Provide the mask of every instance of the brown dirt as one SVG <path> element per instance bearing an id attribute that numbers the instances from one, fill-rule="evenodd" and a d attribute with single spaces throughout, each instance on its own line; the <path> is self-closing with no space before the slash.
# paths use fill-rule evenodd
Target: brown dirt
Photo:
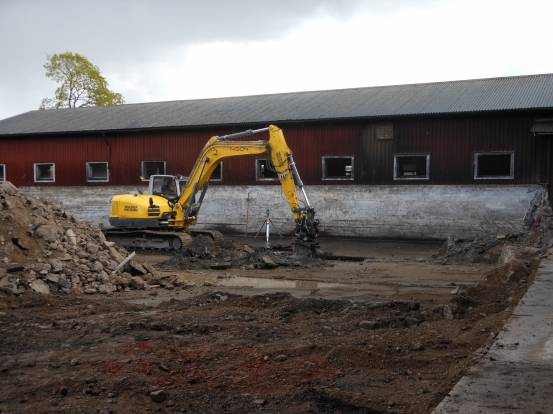
<path id="1" fill-rule="evenodd" d="M 147 412 L 258 412 L 364 412 L 428 413 L 436 406 L 469 367 L 483 356 L 478 350 L 492 343 L 491 334 L 497 334 L 509 316 L 505 309 L 516 305 L 533 275 L 518 283 L 506 283 L 503 268 L 491 273 L 487 279 L 447 302 L 434 303 L 435 295 L 407 294 L 373 303 L 292 296 L 288 293 L 274 292 L 249 296 L 238 295 L 207 286 L 195 287 L 194 295 L 182 300 L 175 296 L 156 307 L 129 303 L 133 300 L 179 293 L 166 291 L 142 291 L 119 293 L 108 296 L 43 295 L 32 293 L 4 297 L 0 313 L 1 335 L 0 406 L 3 412 L 97 412 L 100 408 L 116 413 Z M 164 403 L 155 403 L 147 394 L 151 386 L 162 388 L 168 395 Z M 360 321 L 372 321 L 365 329 L 360 327 Z M 278 361 L 278 355 L 286 355 L 286 360 Z"/>
<path id="2" fill-rule="evenodd" d="M 0 413 L 181 413 L 263 413 L 430 413 L 468 369 L 482 358 L 534 277 L 549 234 L 543 231 L 537 236 L 502 240 L 483 250 L 495 256 L 493 263 L 467 260 L 468 245 L 454 243 L 430 260 L 425 260 L 440 247 L 436 245 L 380 243 L 369 245 L 352 241 L 325 241 L 334 253 L 368 257 L 364 262 L 320 261 L 297 268 L 205 270 L 181 271 L 181 278 L 208 277 L 214 281 L 232 281 L 241 277 L 254 277 L 268 282 L 297 281 L 297 286 L 283 290 L 196 283 L 149 290 L 125 290 L 107 295 L 82 295 L 75 291 L 41 294 L 23 288 L 16 294 L 0 293 Z M 8 262 L 32 260 L 40 255 L 45 246 L 4 254 Z M 136 262 L 153 263 L 169 258 L 141 255 Z M 475 254 L 482 255 L 482 242 L 469 241 Z M 449 293 L 458 286 L 459 294 Z"/>

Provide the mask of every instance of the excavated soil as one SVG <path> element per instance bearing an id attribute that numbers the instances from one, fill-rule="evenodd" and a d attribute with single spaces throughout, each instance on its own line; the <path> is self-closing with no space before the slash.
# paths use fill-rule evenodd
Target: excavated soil
<path id="1" fill-rule="evenodd" d="M 113 264 L 107 259 L 102 271 L 92 266 L 109 248 L 94 231 L 71 218 L 66 229 L 83 230 L 74 252 L 70 244 L 46 242 L 25 228 L 38 217 L 17 213 L 4 202 L 2 228 L 9 222 L 0 253 L 4 279 L 16 275 L 18 280 L 0 292 L 0 413 L 253 413 L 430 413 L 470 367 L 482 359 L 532 280 L 540 261 L 552 241 L 548 214 L 542 215 L 540 226 L 528 236 L 514 235 L 466 241 L 451 238 L 443 245 L 326 240 L 320 246 L 338 255 L 366 257 L 361 261 L 311 259 L 296 267 L 291 252 L 264 252 L 256 243 L 233 240 L 208 255 L 142 256 L 115 279 L 111 275 Z M 90 254 L 94 260 L 89 267 L 84 257 L 66 263 L 65 269 L 85 276 L 67 288 L 59 286 L 47 277 L 53 270 L 28 275 L 39 258 L 45 264 L 55 254 L 77 255 L 95 240 L 99 251 Z M 27 286 L 37 278 L 53 288 L 50 294 L 38 293 Z M 141 283 L 126 285 L 124 273 L 141 274 Z M 211 263 L 234 263 L 226 269 L 213 269 Z M 244 245 L 254 251 L 244 262 Z M 255 281 L 268 282 L 267 288 L 256 288 Z M 118 289 L 101 289 L 99 283 L 114 285 Z M 26 243 L 26 251 L 14 243 L 19 239 Z M 261 257 L 268 254 L 275 267 Z"/>

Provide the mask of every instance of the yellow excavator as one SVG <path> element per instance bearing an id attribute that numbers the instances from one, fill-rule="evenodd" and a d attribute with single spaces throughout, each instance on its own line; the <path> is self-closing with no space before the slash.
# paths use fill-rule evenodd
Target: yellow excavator
<path id="1" fill-rule="evenodd" d="M 200 153 L 190 174 L 181 189 L 182 176 L 154 175 L 150 177 L 148 194 L 128 194 L 112 196 L 109 223 L 114 228 L 105 230 L 106 239 L 124 247 L 136 248 L 177 250 L 190 241 L 195 233 L 207 233 L 217 240 L 221 235 L 216 231 L 190 231 L 189 227 L 196 220 L 208 186 L 210 176 L 223 159 L 231 157 L 267 153 L 266 168 L 277 173 L 279 179 L 296 224 L 295 235 L 295 242 L 314 249 L 319 223 L 314 217 L 315 212 L 308 199 L 290 150 L 280 128 L 270 125 L 269 127 L 221 136 L 214 136 L 206 144 Z M 269 140 L 249 141 L 232 141 L 237 138 L 254 135 L 263 132 L 269 132 Z M 304 199 L 302 207 L 296 191 L 296 185 L 300 188 Z"/>

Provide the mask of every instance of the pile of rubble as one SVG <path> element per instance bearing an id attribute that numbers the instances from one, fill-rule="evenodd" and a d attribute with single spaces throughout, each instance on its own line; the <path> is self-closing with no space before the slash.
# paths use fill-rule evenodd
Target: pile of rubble
<path id="1" fill-rule="evenodd" d="M 43 293 L 108 293 L 139 285 L 139 281 L 133 281 L 132 276 L 126 272 L 120 277 L 112 273 L 123 260 L 127 254 L 126 250 L 107 241 L 99 228 L 82 223 L 78 220 L 60 204 L 55 204 L 46 199 L 38 200 L 20 191 L 9 182 L 3 182 L 0 186 L 0 290 L 9 294 L 18 294 L 30 290 Z"/>
<path id="2" fill-rule="evenodd" d="M 175 276 L 161 276 L 148 264 L 139 264 L 131 259 L 119 273 L 115 272 L 128 254 L 126 250 L 107 241 L 99 228 L 80 222 L 60 204 L 55 204 L 47 199 L 36 199 L 20 191 L 9 182 L 3 182 L 0 186 L 0 291 L 10 294 L 19 294 L 29 290 L 44 293 L 109 294 L 116 291 L 162 287 L 186 286 L 187 282 L 180 280 Z M 249 269 L 285 267 L 320 267 L 323 262 L 317 259 L 305 258 L 299 260 L 288 254 L 275 251 L 269 252 L 229 240 L 218 243 L 208 236 L 200 236 L 194 238 L 182 252 L 177 253 L 169 260 L 160 264 L 160 268 L 169 270 L 242 268 Z"/>
<path id="3" fill-rule="evenodd" d="M 208 236 L 199 235 L 189 242 L 183 250 L 176 253 L 168 260 L 158 263 L 157 267 L 164 270 L 193 270 L 226 269 L 230 268 L 247 270 L 262 269 L 271 269 L 279 267 L 292 268 L 307 268 L 311 269 L 322 268 L 327 264 L 321 259 L 294 255 L 290 252 L 281 250 L 283 246 L 273 249 L 257 248 L 232 240 L 228 240 L 218 243 Z"/>
<path id="4" fill-rule="evenodd" d="M 473 263 L 501 264 L 505 262 L 505 252 L 519 251 L 524 256 L 530 257 L 542 255 L 553 246 L 553 212 L 550 206 L 546 205 L 539 208 L 536 212 L 536 219 L 526 232 L 492 235 L 480 238 L 465 240 L 450 236 L 437 253 L 431 257 L 435 263 L 446 264 Z"/>

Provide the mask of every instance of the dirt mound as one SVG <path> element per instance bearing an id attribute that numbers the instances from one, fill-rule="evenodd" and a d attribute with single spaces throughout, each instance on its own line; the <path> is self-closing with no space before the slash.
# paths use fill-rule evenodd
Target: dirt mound
<path id="1" fill-rule="evenodd" d="M 221 243 L 216 243 L 210 236 L 198 235 L 183 250 L 175 254 L 169 259 L 157 264 L 158 268 L 164 270 L 192 270 L 225 269 L 229 268 L 249 270 L 262 269 L 271 269 L 279 267 L 294 268 L 306 268 L 315 269 L 324 267 L 326 263 L 323 259 L 307 257 L 300 257 L 290 252 L 281 250 L 270 250 L 252 247 L 232 240 L 225 240 Z M 281 245 L 277 248 L 285 249 Z"/>
<path id="2" fill-rule="evenodd" d="M 21 192 L 9 182 L 3 182 L 0 188 L 0 257 L 0 288 L 3 292 L 16 295 L 26 291 L 34 291 L 44 293 L 58 292 L 63 293 L 108 293 L 115 290 L 116 286 L 111 283 L 111 273 L 126 255 L 126 251 L 107 242 L 100 230 L 79 221 L 60 204 L 55 204 L 46 199 L 36 199 Z"/>

